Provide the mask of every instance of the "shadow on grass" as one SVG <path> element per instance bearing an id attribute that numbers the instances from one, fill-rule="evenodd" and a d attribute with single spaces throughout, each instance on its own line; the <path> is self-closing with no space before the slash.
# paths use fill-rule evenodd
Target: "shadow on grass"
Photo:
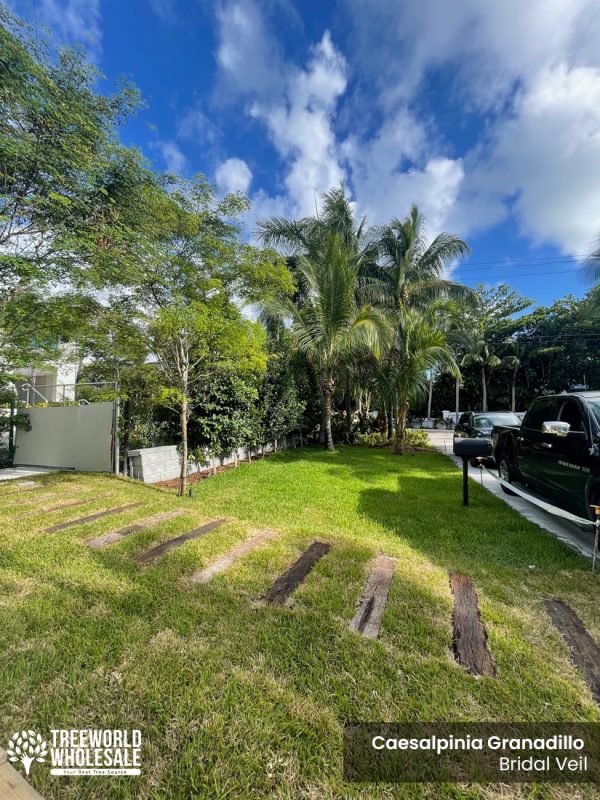
<path id="1" fill-rule="evenodd" d="M 587 561 L 541 530 L 471 480 L 469 508 L 462 505 L 461 474 L 450 464 L 447 469 L 437 461 L 434 471 L 428 455 L 421 461 L 402 456 L 397 492 L 382 488 L 367 488 L 360 492 L 359 513 L 394 533 L 434 562 L 442 565 L 469 570 L 479 570 L 486 565 L 526 568 L 533 564 L 538 568 L 559 570 L 577 568 L 588 571 Z"/>

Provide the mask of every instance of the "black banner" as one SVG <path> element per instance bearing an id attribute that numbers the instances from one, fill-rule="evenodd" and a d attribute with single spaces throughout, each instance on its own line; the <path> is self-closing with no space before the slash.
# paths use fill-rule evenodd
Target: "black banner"
<path id="1" fill-rule="evenodd" d="M 371 724 L 347 724 L 344 731 L 344 777 L 346 781 L 394 783 L 403 782 L 589 782 L 600 783 L 600 723 L 410 723 L 406 724 L 375 723 Z"/>

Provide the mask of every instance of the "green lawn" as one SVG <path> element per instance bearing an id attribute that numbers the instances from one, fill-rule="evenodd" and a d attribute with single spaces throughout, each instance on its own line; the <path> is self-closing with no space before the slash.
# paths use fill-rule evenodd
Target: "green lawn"
<path id="1" fill-rule="evenodd" d="M 593 788 L 348 786 L 341 781 L 341 742 L 343 721 L 488 720 L 523 721 L 600 720 L 600 712 L 541 606 L 545 597 L 561 597 L 575 609 L 599 642 L 598 579 L 591 576 L 588 564 L 474 483 L 468 510 L 461 506 L 460 474 L 451 462 L 438 454 L 396 457 L 385 451 L 346 448 L 333 454 L 305 448 L 226 472 L 197 486 L 193 500 L 104 475 L 48 475 L 35 480 L 42 487 L 28 492 L 11 485 L 0 486 L 0 747 L 23 726 L 43 732 L 55 728 L 141 728 L 143 735 L 142 778 L 50 778 L 47 765 L 33 765 L 31 782 L 45 798 L 101 799 L 284 798 L 388 798 L 595 797 Z M 474 577 L 498 677 L 477 680 L 455 664 L 450 652 L 451 599 L 447 570 L 465 571 Z M 379 639 L 371 642 L 347 630 L 373 554 L 380 552 L 399 558 Z M 256 602 L 275 578 L 316 538 L 333 544 L 285 609 L 266 607 Z M 188 577 L 254 531 L 269 527 L 282 533 L 205 586 L 192 586 Z M 130 561 L 131 554 L 219 515 L 229 518 L 225 526 L 168 554 L 153 567 L 141 568 Z M 102 551 L 92 551 L 82 541 L 148 515 L 183 507 L 185 515 L 128 537 Z M 41 530 L 50 524 L 141 499 L 145 506 L 47 536 Z M 87 505 L 48 514 L 42 508 L 79 498 Z"/>

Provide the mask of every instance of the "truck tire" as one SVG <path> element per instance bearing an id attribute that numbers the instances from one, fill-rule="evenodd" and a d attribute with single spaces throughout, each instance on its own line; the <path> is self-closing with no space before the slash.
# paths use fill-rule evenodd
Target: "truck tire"
<path id="1" fill-rule="evenodd" d="M 502 453 L 498 460 L 498 469 L 499 477 L 506 482 L 511 483 L 515 480 L 515 475 L 507 453 Z M 507 488 L 504 484 L 500 484 L 503 492 L 514 497 L 516 493 Z"/>

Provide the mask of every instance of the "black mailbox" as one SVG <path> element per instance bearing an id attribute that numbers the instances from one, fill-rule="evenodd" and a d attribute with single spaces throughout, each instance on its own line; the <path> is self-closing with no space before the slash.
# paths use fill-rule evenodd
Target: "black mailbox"
<path id="1" fill-rule="evenodd" d="M 463 505 L 468 506 L 468 465 L 469 459 L 476 458 L 484 458 L 491 455 L 491 444 L 490 440 L 481 438 L 465 438 L 455 437 L 453 443 L 453 453 L 462 458 L 463 464 Z"/>
<path id="2" fill-rule="evenodd" d="M 470 458 L 485 457 L 491 454 L 491 443 L 489 439 L 477 438 L 465 438 L 455 437 L 453 443 L 453 451 L 455 455 L 465 458 Z"/>

